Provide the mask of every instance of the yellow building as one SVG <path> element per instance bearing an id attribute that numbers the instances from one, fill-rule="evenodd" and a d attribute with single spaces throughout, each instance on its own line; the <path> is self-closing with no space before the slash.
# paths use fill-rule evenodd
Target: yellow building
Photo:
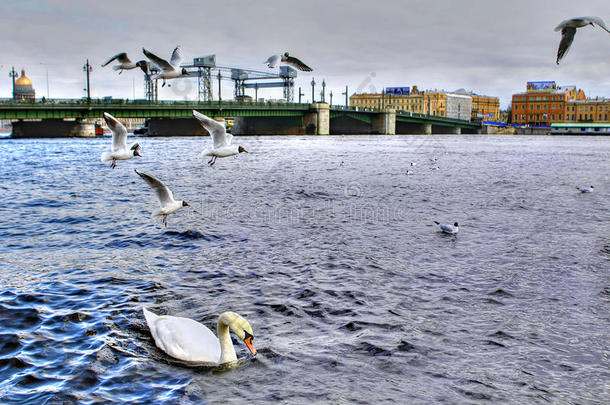
<path id="1" fill-rule="evenodd" d="M 496 121 L 500 121 L 500 102 L 499 98 L 481 95 L 472 94 L 472 119 L 480 119 Z"/>
<path id="2" fill-rule="evenodd" d="M 35 98 L 35 91 L 32 84 L 31 80 L 25 75 L 25 71 L 22 69 L 21 75 L 15 82 L 14 87 L 13 100 L 29 100 L 33 101 Z"/>
<path id="3" fill-rule="evenodd" d="M 600 98 L 595 99 L 573 100 L 566 102 L 565 109 L 565 117 L 564 122 L 579 122 L 602 123 L 610 123 L 610 99 Z"/>

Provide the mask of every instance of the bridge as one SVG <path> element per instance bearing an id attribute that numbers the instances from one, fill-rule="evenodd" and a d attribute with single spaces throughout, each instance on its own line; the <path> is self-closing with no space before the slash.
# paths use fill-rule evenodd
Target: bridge
<path id="1" fill-rule="evenodd" d="M 331 134 L 379 134 L 392 135 L 396 134 L 469 133 L 479 133 L 481 129 L 480 123 L 389 109 L 379 110 L 329 105 L 325 103 L 315 103 L 311 104 L 276 102 L 209 101 L 205 102 L 125 100 L 108 98 L 96 100 L 58 100 L 30 103 L 0 100 L 0 119 L 13 121 L 13 137 L 66 136 L 94 136 L 94 122 L 102 117 L 105 111 L 118 118 L 147 118 L 149 135 L 158 136 L 183 135 L 206 135 L 192 116 L 192 110 L 197 110 L 206 115 L 220 119 L 225 118 L 235 118 L 233 132 L 237 135 L 296 134 L 326 135 Z"/>

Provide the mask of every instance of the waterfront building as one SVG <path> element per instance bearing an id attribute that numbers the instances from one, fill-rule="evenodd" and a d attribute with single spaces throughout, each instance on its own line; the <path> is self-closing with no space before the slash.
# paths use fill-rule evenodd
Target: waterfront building
<path id="1" fill-rule="evenodd" d="M 31 80 L 25 75 L 25 70 L 22 69 L 20 77 L 15 81 L 14 90 L 13 96 L 14 100 L 22 100 L 35 101 L 35 91 L 32 84 Z"/>
<path id="2" fill-rule="evenodd" d="M 596 99 L 572 100 L 566 102 L 564 123 L 610 123 L 610 99 L 604 98 L 594 98 Z"/>

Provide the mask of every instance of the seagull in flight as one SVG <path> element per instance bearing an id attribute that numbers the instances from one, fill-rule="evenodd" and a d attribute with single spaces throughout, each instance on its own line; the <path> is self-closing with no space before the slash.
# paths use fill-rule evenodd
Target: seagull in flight
<path id="1" fill-rule="evenodd" d="M 103 67 L 107 66 L 107 65 L 116 60 L 120 63 L 112 66 L 114 71 L 119 70 L 120 75 L 124 70 L 130 70 L 139 67 L 143 70 L 147 67 L 147 62 L 143 60 L 133 63 L 129 58 L 125 52 L 122 52 L 112 57 L 108 61 L 101 65 Z"/>
<path id="2" fill-rule="evenodd" d="M 305 71 L 309 72 L 313 70 L 312 69 L 296 57 L 290 56 L 288 52 L 286 52 L 282 55 L 278 54 L 270 56 L 265 62 L 269 68 L 275 68 L 278 64 L 282 63 L 293 67 L 301 71 Z"/>
<path id="3" fill-rule="evenodd" d="M 577 189 L 582 193 L 590 193 L 594 191 L 594 186 L 592 185 L 589 187 L 582 187 L 576 186 L 576 190 Z"/>
<path id="4" fill-rule="evenodd" d="M 118 120 L 108 113 L 104 112 L 103 116 L 106 123 L 112 132 L 112 141 L 111 152 L 104 152 L 101 156 L 101 162 L 107 162 L 112 161 L 111 167 L 115 169 L 117 160 L 128 160 L 136 156 L 142 156 L 139 152 L 141 148 L 140 144 L 136 143 L 128 149 L 127 146 L 127 131 L 124 125 L 119 122 Z"/>
<path id="5" fill-rule="evenodd" d="M 553 31 L 561 31 L 562 36 L 558 50 L 556 63 L 558 64 L 568 51 L 574 39 L 577 28 L 581 28 L 590 25 L 597 25 L 609 33 L 610 31 L 601 18 L 592 16 L 582 17 L 574 18 L 562 21 Z"/>
<path id="6" fill-rule="evenodd" d="M 213 148 L 204 150 L 201 156 L 212 156 L 208 164 L 212 167 L 218 157 L 227 157 L 237 155 L 243 152 L 248 153 L 242 145 L 232 145 L 231 143 L 233 136 L 227 133 L 224 125 L 194 110 L 193 111 L 193 115 L 204 129 L 211 135 L 213 142 Z"/>
<path id="7" fill-rule="evenodd" d="M 436 221 L 433 222 L 438 225 L 439 225 L 440 229 L 443 233 L 452 234 L 457 234 L 459 231 L 459 227 L 457 222 L 456 221 L 453 225 L 447 224 L 443 224 Z"/>
<path id="8" fill-rule="evenodd" d="M 153 176 L 135 169 L 135 171 L 154 191 L 160 203 L 160 209 L 156 210 L 152 213 L 152 217 L 157 216 L 162 216 L 164 225 L 167 227 L 167 216 L 175 212 L 185 206 L 191 206 L 185 201 L 178 201 L 174 200 L 171 190 L 160 180 Z"/>
<path id="9" fill-rule="evenodd" d="M 173 51 L 169 62 L 166 60 L 159 57 L 143 48 L 143 52 L 150 61 L 161 69 L 161 73 L 155 75 L 151 77 L 151 80 L 163 79 L 162 87 L 164 87 L 166 83 L 166 79 L 173 79 L 189 75 L 188 72 L 185 68 L 180 68 L 180 64 L 182 60 L 182 53 L 179 45 Z"/>

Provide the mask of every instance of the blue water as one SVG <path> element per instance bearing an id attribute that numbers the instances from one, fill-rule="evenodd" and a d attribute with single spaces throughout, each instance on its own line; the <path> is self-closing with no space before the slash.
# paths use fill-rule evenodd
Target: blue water
<path id="1" fill-rule="evenodd" d="M 0 173 L 3 203 L 0 207 L 0 403 L 74 403 L 167 402 L 178 403 L 383 403 L 607 403 L 609 396 L 610 271 L 610 139 L 581 137 L 471 136 L 356 136 L 352 137 L 244 137 L 239 140 L 250 153 L 219 160 L 210 168 L 198 155 L 209 140 L 200 138 L 141 138 L 143 158 L 119 163 L 114 171 L 98 158 L 109 146 L 110 139 L 0 140 Z M 240 313 L 252 324 L 259 353 L 254 360 L 236 339 L 240 365 L 228 371 L 191 367 L 168 357 L 155 347 L 140 311 L 144 305 L 156 312 L 194 318 L 213 329 L 218 315 L 227 309 Z M 187 200 L 193 207 L 170 216 L 167 229 L 149 215 L 157 206 L 150 188 L 133 172 L 134 167 L 158 176 L 170 186 L 176 198 Z M 461 224 L 458 236 L 441 235 L 432 220 Z M 574 186 L 595 184 L 595 193 L 581 195 Z"/>

